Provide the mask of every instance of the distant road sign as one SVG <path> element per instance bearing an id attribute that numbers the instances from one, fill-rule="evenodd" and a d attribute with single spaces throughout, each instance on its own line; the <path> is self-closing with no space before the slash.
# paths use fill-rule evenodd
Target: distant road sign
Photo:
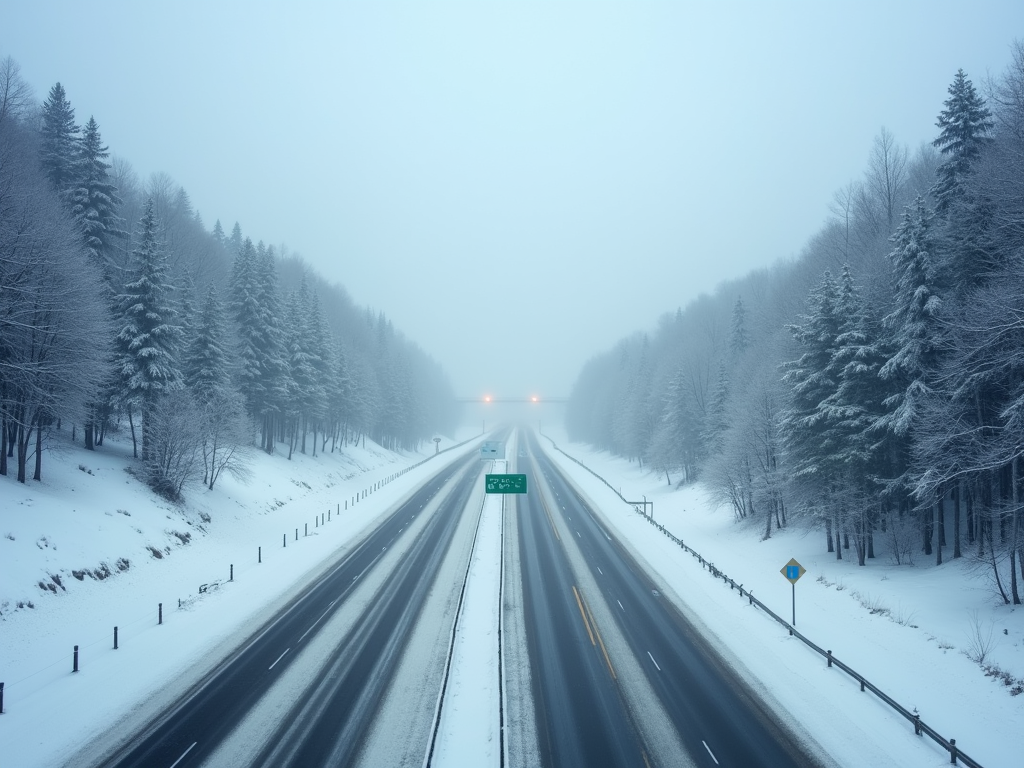
<path id="1" fill-rule="evenodd" d="M 523 494 L 527 493 L 527 475 L 523 474 L 485 474 L 485 489 L 486 493 L 510 494 Z"/>
<path id="2" fill-rule="evenodd" d="M 795 559 L 791 559 L 780 571 L 785 578 L 795 585 L 795 584 L 806 572 L 803 566 L 798 563 Z"/>
<path id="3" fill-rule="evenodd" d="M 505 458 L 505 447 L 503 442 L 497 441 L 483 441 L 481 448 L 481 459 L 496 459 Z"/>

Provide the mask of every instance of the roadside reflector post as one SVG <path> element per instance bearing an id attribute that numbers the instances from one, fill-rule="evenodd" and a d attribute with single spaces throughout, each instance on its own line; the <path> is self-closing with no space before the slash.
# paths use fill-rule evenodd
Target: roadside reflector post
<path id="1" fill-rule="evenodd" d="M 113 649 L 116 650 L 118 649 L 118 628 L 116 625 L 114 628 L 114 640 Z"/>
<path id="2" fill-rule="evenodd" d="M 162 603 L 158 603 L 158 625 L 162 625 Z"/>
<path id="3" fill-rule="evenodd" d="M 79 646 L 74 644 L 73 659 L 73 672 L 76 673 L 79 671 Z"/>

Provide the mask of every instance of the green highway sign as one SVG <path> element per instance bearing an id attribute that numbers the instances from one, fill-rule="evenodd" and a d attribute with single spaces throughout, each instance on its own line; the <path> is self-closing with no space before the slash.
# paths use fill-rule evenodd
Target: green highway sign
<path id="1" fill-rule="evenodd" d="M 485 487 L 486 493 L 512 494 L 523 494 L 527 493 L 527 476 L 524 474 L 485 474 Z"/>

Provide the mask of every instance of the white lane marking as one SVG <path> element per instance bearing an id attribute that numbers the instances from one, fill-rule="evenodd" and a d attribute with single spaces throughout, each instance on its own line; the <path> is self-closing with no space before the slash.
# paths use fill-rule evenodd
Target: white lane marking
<path id="1" fill-rule="evenodd" d="M 197 742 L 194 742 L 169 768 L 175 768 L 188 753 L 196 746 Z"/>
<path id="2" fill-rule="evenodd" d="M 662 671 L 660 667 L 657 663 L 652 654 L 648 651 L 648 654 L 658 671 Z"/>
<path id="3" fill-rule="evenodd" d="M 578 537 L 581 538 L 581 536 L 578 530 L 576 532 Z"/>
<path id="4" fill-rule="evenodd" d="M 710 756 L 711 756 L 717 766 L 719 762 L 713 753 L 708 746 L 705 741 L 702 740 L 702 744 L 704 745 Z"/>
<path id="5" fill-rule="evenodd" d="M 624 611 L 624 608 L 619 600 L 617 600 L 617 602 L 622 610 Z"/>
<path id="6" fill-rule="evenodd" d="M 352 581 L 355 582 L 359 580 L 375 563 L 381 556 L 384 550 L 376 556 L 375 556 L 371 562 L 355 577 L 354 577 Z"/>
<path id="7" fill-rule="evenodd" d="M 330 610 L 331 606 L 332 608 L 336 600 L 329 605 L 327 610 L 306 630 L 300 638 L 299 642 L 301 642 L 309 633 L 327 614 Z"/>
<path id="8" fill-rule="evenodd" d="M 268 671 L 272 670 L 283 657 L 289 652 L 290 648 L 286 649 L 268 669 Z"/>
<path id="9" fill-rule="evenodd" d="M 598 566 L 598 570 L 601 575 L 603 575 L 603 571 Z"/>

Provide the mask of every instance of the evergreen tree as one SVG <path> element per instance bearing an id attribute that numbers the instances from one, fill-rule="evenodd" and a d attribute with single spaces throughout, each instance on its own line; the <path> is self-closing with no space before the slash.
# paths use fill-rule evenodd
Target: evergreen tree
<path id="1" fill-rule="evenodd" d="M 228 244 L 229 251 L 233 256 L 239 253 L 242 248 L 244 243 L 241 229 L 239 224 L 235 221 L 231 235 L 227 242 Z"/>
<path id="2" fill-rule="evenodd" d="M 749 346 L 749 334 L 746 324 L 746 311 L 742 301 L 742 297 L 738 296 L 733 309 L 730 342 L 730 351 L 735 359 L 741 357 Z"/>
<path id="3" fill-rule="evenodd" d="M 225 323 L 223 312 L 215 288 L 210 286 L 194 329 L 183 367 L 184 384 L 201 404 L 211 402 L 230 387 L 230 380 L 228 371 L 229 361 L 223 342 Z"/>
<path id="4" fill-rule="evenodd" d="M 812 291 L 808 302 L 810 313 L 802 317 L 803 324 L 790 326 L 790 330 L 802 353 L 798 359 L 784 364 L 784 379 L 791 387 L 791 400 L 783 419 L 783 432 L 788 454 L 788 463 L 792 469 L 791 480 L 794 493 L 806 507 L 824 519 L 828 550 L 841 558 L 841 548 L 833 545 L 833 534 L 837 542 L 844 523 L 837 515 L 836 502 L 843 484 L 842 465 L 839 459 L 841 433 L 836 429 L 836 418 L 827 404 L 839 388 L 841 372 L 837 364 L 838 342 L 845 324 L 842 293 L 831 273 L 826 272 L 820 285 Z"/>
<path id="5" fill-rule="evenodd" d="M 938 179 L 931 192 L 936 197 L 936 211 L 944 216 L 954 201 L 962 196 L 966 177 L 988 139 L 986 134 L 993 126 L 991 114 L 971 83 L 960 68 L 948 90 L 949 98 L 944 102 L 945 108 L 940 114 L 936 124 L 940 129 L 940 135 L 932 142 L 947 159 L 937 169 Z"/>
<path id="6" fill-rule="evenodd" d="M 117 299 L 117 316 L 120 328 L 115 340 L 121 385 L 118 395 L 119 405 L 128 410 L 130 416 L 133 408 L 139 408 L 143 424 L 141 457 L 147 461 L 152 437 L 153 416 L 160 397 L 164 392 L 179 386 L 181 378 L 177 355 L 181 329 L 177 324 L 171 301 L 172 286 L 167 280 L 166 260 L 158 238 L 158 227 L 151 198 L 146 204 L 139 228 L 138 244 L 133 253 L 133 265 L 130 279 Z"/>
<path id="7" fill-rule="evenodd" d="M 76 167 L 79 155 L 79 127 L 74 120 L 74 110 L 67 99 L 62 85 L 58 82 L 51 89 L 48 97 L 42 107 L 42 117 L 40 155 L 44 171 L 52 186 L 63 197 L 76 181 Z"/>
<path id="8" fill-rule="evenodd" d="M 879 372 L 882 378 L 894 384 L 894 391 L 885 401 L 887 412 L 882 418 L 880 426 L 902 437 L 911 433 L 921 400 L 930 390 L 930 374 L 936 369 L 939 349 L 938 314 L 941 304 L 937 286 L 931 217 L 922 198 L 918 197 L 913 208 L 906 211 L 901 224 L 892 238 L 894 247 L 889 256 L 893 271 L 893 309 L 883 320 L 891 353 Z"/>
<path id="9" fill-rule="evenodd" d="M 96 121 L 91 116 L 80 142 L 75 171 L 74 187 L 69 196 L 72 212 L 81 224 L 84 231 L 86 249 L 95 263 L 101 267 L 103 276 L 109 281 L 113 278 L 112 256 L 113 252 L 113 239 L 124 234 L 121 230 L 118 209 L 122 202 L 117 194 L 116 187 L 111 183 L 108 172 L 110 165 L 105 161 L 109 154 L 107 147 L 103 146 Z"/>

